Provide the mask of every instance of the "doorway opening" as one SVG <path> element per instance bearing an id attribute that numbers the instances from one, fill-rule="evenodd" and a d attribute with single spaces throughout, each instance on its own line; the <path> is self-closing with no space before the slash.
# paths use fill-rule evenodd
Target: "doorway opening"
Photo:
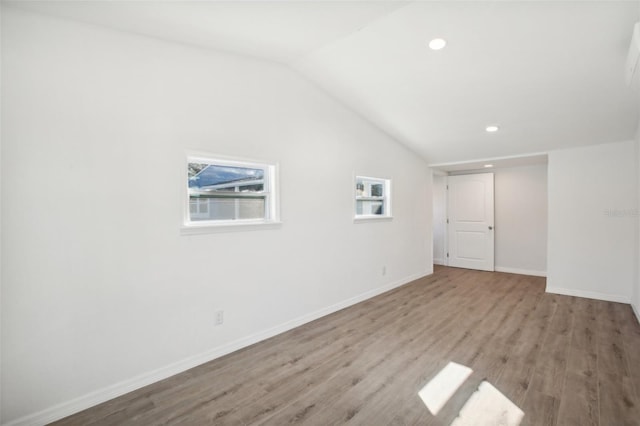
<path id="1" fill-rule="evenodd" d="M 533 156 L 505 158 L 454 164 L 431 165 L 433 176 L 433 264 L 540 276 L 546 276 L 547 222 L 547 154 L 538 154 Z M 490 185 L 494 192 L 494 201 L 489 201 L 482 194 Z M 495 182 L 482 182 L 481 175 L 492 175 Z M 462 216 L 455 211 L 462 209 Z M 494 210 L 493 219 L 489 210 Z M 493 167 L 484 167 L 490 163 Z"/>

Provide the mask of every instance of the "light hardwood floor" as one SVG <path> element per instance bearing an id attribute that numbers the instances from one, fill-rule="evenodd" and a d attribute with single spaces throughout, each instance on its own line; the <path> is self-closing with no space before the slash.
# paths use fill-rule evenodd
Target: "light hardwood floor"
<path id="1" fill-rule="evenodd" d="M 544 293 L 545 278 L 437 267 L 434 274 L 275 337 L 59 421 L 56 425 L 246 425 L 276 425 L 297 424 L 320 425 L 449 425 L 479 384 L 485 379 L 525 412 L 522 425 L 598 425 L 607 426 L 640 425 L 640 327 L 628 305 Z M 473 368 L 473 373 L 435 417 L 418 396 L 419 390 L 451 361 Z"/>

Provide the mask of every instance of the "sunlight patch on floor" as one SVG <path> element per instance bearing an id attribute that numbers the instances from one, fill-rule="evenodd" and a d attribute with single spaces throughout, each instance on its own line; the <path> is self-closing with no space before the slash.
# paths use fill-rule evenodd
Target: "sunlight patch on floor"
<path id="1" fill-rule="evenodd" d="M 450 426 L 483 426 L 487 425 L 504 426 L 518 426 L 521 422 L 524 416 L 524 412 L 487 381 L 483 381 L 476 392 L 468 399 L 458 416 Z"/>
<path id="2" fill-rule="evenodd" d="M 418 394 L 424 403 L 433 415 L 437 415 L 440 410 L 455 393 L 468 377 L 473 373 L 472 369 L 454 362 L 450 362 L 443 369 L 420 390 Z"/>

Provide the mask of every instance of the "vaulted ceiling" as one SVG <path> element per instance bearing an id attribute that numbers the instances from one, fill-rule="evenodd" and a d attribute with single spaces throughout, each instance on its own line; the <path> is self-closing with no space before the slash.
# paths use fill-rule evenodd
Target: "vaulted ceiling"
<path id="1" fill-rule="evenodd" d="M 266 1 L 47 1 L 13 2 L 19 7 L 132 32 L 280 62 L 303 74 L 361 115 L 433 164 L 539 153 L 556 149 L 632 139 L 639 123 L 640 88 L 625 85 L 625 62 L 634 23 L 640 20 L 640 1 L 410 1 Z M 429 50 L 428 41 L 439 37 L 448 41 L 444 50 Z M 498 125 L 499 132 L 486 133 L 486 125 Z"/>

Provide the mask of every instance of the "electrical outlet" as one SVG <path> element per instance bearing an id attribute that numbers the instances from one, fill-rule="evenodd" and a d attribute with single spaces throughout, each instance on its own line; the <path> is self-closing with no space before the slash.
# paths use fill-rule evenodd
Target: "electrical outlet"
<path id="1" fill-rule="evenodd" d="M 381 273 L 384 277 L 386 274 L 386 265 L 382 267 L 382 269 Z"/>
<path id="2" fill-rule="evenodd" d="M 223 324 L 224 322 L 224 311 L 220 310 L 215 312 L 215 325 L 218 326 Z"/>

